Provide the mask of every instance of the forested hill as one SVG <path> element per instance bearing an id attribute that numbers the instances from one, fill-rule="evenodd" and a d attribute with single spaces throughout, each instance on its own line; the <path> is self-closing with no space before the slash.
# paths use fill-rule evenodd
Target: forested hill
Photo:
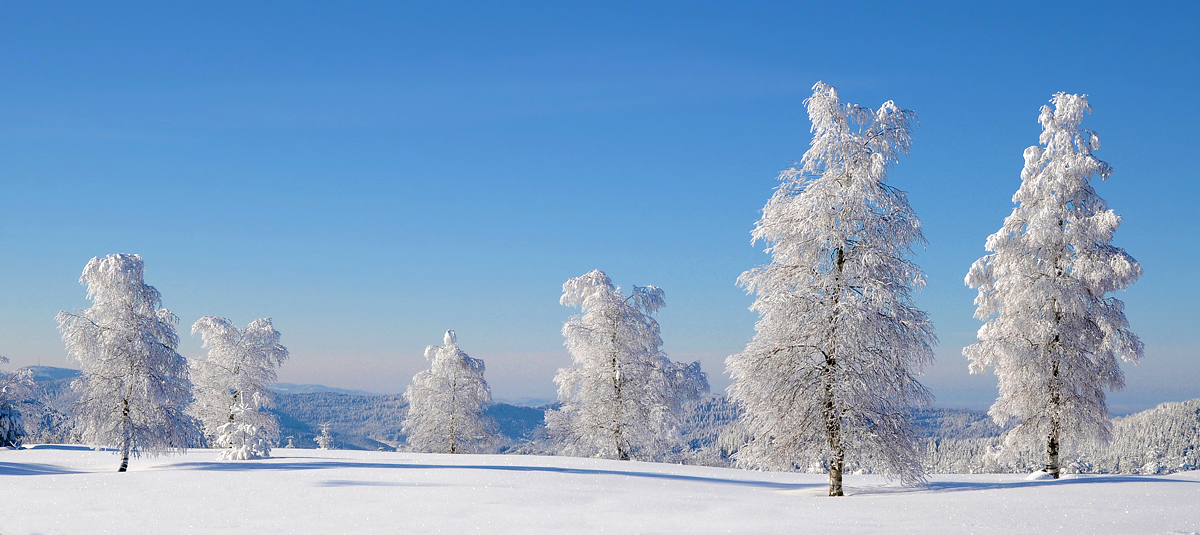
<path id="1" fill-rule="evenodd" d="M 280 445 L 287 445 L 289 435 L 295 448 L 316 448 L 314 439 L 320 432 L 321 424 L 328 423 L 338 449 L 394 449 L 406 440 L 401 426 L 408 408 L 402 394 L 382 395 L 354 395 L 335 392 L 315 392 L 298 394 L 276 394 L 276 403 L 272 411 L 280 418 Z M 543 424 L 544 410 L 497 403 L 488 407 L 487 414 L 495 420 L 506 447 L 531 437 L 533 432 Z"/>

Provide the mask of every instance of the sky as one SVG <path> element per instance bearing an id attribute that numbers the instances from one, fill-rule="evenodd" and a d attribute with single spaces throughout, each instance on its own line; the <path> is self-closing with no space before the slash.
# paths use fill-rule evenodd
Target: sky
<path id="1" fill-rule="evenodd" d="M 1200 3 L 1193 2 L 1124 4 L 739 2 L 619 3 L 209 3 L 20 3 L 9 5 L 0 25 L 0 351 L 12 365 L 70 366 L 53 316 L 89 306 L 78 276 L 90 258 L 123 251 L 144 257 L 146 278 L 180 319 L 181 353 L 190 358 L 204 353 L 189 327 L 203 315 L 225 316 L 240 324 L 270 316 L 292 354 L 279 379 L 385 393 L 402 392 L 425 363 L 422 350 L 453 328 L 464 351 L 483 360 L 496 399 L 555 398 L 554 372 L 571 363 L 559 330 L 575 310 L 558 304 L 563 281 L 600 268 L 622 287 L 653 284 L 666 290 L 667 305 L 658 315 L 667 354 L 676 361 L 701 361 L 715 392 L 729 386 L 723 361 L 753 337 L 752 298 L 735 284 L 738 274 L 770 259 L 749 235 L 782 170 L 801 158 L 811 138 L 803 103 L 817 80 L 836 86 L 845 101 L 876 107 L 889 99 L 917 113 L 913 148 L 888 174 L 922 219 L 928 244 L 913 255 L 929 281 L 915 299 L 934 321 L 940 343 L 923 380 L 943 407 L 987 408 L 997 395 L 994 375 L 970 375 L 960 349 L 975 340 L 974 291 L 962 285 L 966 271 L 1011 210 L 1026 147 L 1038 143 L 1038 110 L 1055 92 L 1086 93 L 1095 111 L 1083 121 L 1104 142 L 1097 154 L 1117 171 L 1095 189 L 1124 220 L 1114 242 L 1139 260 L 1146 274 L 1119 297 L 1147 350 L 1139 366 L 1126 365 L 1127 388 L 1109 397 L 1114 414 L 1200 396 L 1200 329 L 1195 328 L 1198 276 L 1197 104 Z"/>

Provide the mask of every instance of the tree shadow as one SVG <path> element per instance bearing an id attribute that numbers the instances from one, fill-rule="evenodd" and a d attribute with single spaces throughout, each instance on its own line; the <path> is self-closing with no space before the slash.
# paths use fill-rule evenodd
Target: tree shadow
<path id="1" fill-rule="evenodd" d="M 1057 480 L 972 481 L 932 481 L 920 486 L 900 487 L 883 486 L 873 487 L 851 487 L 854 495 L 879 495 L 930 492 L 960 492 L 1054 486 L 1073 485 L 1095 483 L 1133 483 L 1166 482 L 1200 484 L 1197 480 L 1171 478 L 1162 476 L 1155 476 L 1120 474 L 1104 475 L 1090 475 L 1079 477 L 1069 477 Z"/>
<path id="2" fill-rule="evenodd" d="M 52 450 L 75 451 L 116 451 L 112 448 L 95 448 L 86 445 L 70 444 L 26 444 L 19 449 L 24 450 Z"/>
<path id="3" fill-rule="evenodd" d="M 360 486 L 389 487 L 444 487 L 444 484 L 407 482 L 377 481 L 343 480 L 326 480 L 315 484 L 315 486 L 322 487 L 337 487 Z"/>
<path id="4" fill-rule="evenodd" d="M 0 475 L 57 475 L 82 473 L 55 465 L 35 463 L 12 463 L 0 462 Z"/>
<path id="5" fill-rule="evenodd" d="M 781 483 L 775 482 L 635 471 L 570 468 L 539 466 L 472 465 L 417 464 L 339 461 L 326 461 L 308 462 L 265 462 L 243 461 L 221 462 L 194 462 L 173 464 L 161 467 L 161 469 L 182 469 L 228 471 L 255 470 L 311 470 L 348 468 L 359 469 L 452 470 L 470 470 L 516 472 L 539 472 L 584 475 L 601 475 L 635 477 L 712 484 L 743 486 L 782 490 L 794 490 L 824 486 L 824 483 L 815 484 L 805 483 Z"/>

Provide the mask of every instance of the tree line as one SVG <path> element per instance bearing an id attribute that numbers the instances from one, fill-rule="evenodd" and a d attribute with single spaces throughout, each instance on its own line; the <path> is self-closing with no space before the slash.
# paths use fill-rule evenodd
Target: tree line
<path id="1" fill-rule="evenodd" d="M 766 244 L 771 262 L 742 273 L 737 282 L 755 296 L 756 334 L 742 351 L 726 358 L 730 398 L 739 412 L 736 444 L 729 444 L 737 466 L 764 469 L 796 469 L 818 465 L 829 474 L 829 496 L 842 496 L 842 474 L 848 463 L 912 484 L 924 480 L 923 442 L 913 429 L 912 409 L 930 405 L 933 397 L 917 378 L 932 359 L 936 336 L 929 316 L 914 305 L 912 293 L 924 285 L 924 275 L 911 259 L 913 246 L 925 244 L 921 224 L 903 191 L 887 183 L 887 173 L 910 149 L 914 113 L 889 101 L 877 109 L 842 102 L 833 86 L 818 82 L 806 102 L 813 138 L 800 163 L 779 173 L 780 184 L 763 209 L 751 237 Z M 1040 142 L 1024 151 L 1025 162 L 1012 213 L 985 243 L 988 254 L 971 265 L 964 283 L 978 291 L 975 316 L 984 322 L 976 342 L 963 350 L 973 373 L 995 372 L 1001 392 L 988 414 L 1000 425 L 1012 425 L 1003 447 L 1043 458 L 1041 472 L 1057 478 L 1064 449 L 1108 439 L 1112 432 L 1105 393 L 1124 386 L 1118 358 L 1137 363 L 1143 344 L 1129 328 L 1122 301 L 1107 294 L 1129 287 L 1143 272 L 1135 259 L 1110 243 L 1121 219 L 1094 190 L 1093 178 L 1109 179 L 1114 169 L 1093 154 L 1101 146 L 1097 134 L 1080 126 L 1090 108 L 1086 96 L 1058 93 L 1039 111 Z M 144 265 L 139 255 L 119 254 L 90 260 L 80 280 L 94 304 L 79 313 L 61 312 L 57 319 L 68 354 L 80 362 L 83 375 L 71 386 L 81 395 L 74 410 L 83 440 L 120 449 L 124 471 L 130 457 L 182 449 L 196 433 L 223 450 L 222 458 L 243 460 L 268 456 L 277 432 L 266 387 L 288 355 L 268 317 L 239 328 L 227 319 L 206 316 L 191 329 L 203 337 L 207 355 L 190 363 L 176 352 L 178 318 L 162 307 L 159 293 L 141 279 Z M 662 288 L 636 286 L 626 295 L 603 271 L 596 270 L 565 282 L 560 304 L 581 309 L 561 330 L 573 363 L 556 374 L 560 407 L 546 413 L 546 428 L 559 454 L 659 461 L 677 441 L 683 404 L 707 394 L 710 386 L 698 363 L 675 363 L 665 356 L 655 314 L 666 302 Z M 430 368 L 417 374 L 404 395 L 410 407 L 403 426 L 413 450 L 450 453 L 486 452 L 495 442 L 495 428 L 483 413 L 491 398 L 482 361 L 466 355 L 453 330 L 445 332 L 444 345 L 425 349 Z M 0 441 L 19 442 L 20 418 L 9 402 L 28 380 L 8 372 L 0 380 Z"/>

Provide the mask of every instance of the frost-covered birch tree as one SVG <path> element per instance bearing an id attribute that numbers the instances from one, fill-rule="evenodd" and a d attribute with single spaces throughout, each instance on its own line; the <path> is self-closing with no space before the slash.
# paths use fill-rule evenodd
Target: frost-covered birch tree
<path id="1" fill-rule="evenodd" d="M 620 459 L 658 460 L 676 443 L 682 402 L 708 393 L 709 385 L 699 363 L 683 364 L 668 360 L 660 348 L 662 344 L 659 325 L 651 316 L 666 303 L 664 292 L 655 286 L 635 287 L 630 295 L 624 295 L 602 271 L 596 270 L 570 280 L 563 285 L 562 305 L 581 307 L 582 313 L 571 318 L 562 328 L 566 344 L 575 366 L 560 369 L 555 378 L 562 407 L 546 413 L 547 430 L 567 455 L 602 457 Z"/>
<path id="2" fill-rule="evenodd" d="M 27 433 L 25 429 L 22 416 L 15 404 L 29 394 L 33 389 L 32 375 L 29 369 L 9 371 L 0 370 L 0 447 L 19 447 Z M 8 363 L 9 359 L 4 356 L 0 356 L 0 363 Z"/>
<path id="3" fill-rule="evenodd" d="M 276 370 L 288 357 L 288 350 L 280 344 L 280 333 L 274 329 L 270 318 L 256 319 L 242 329 L 226 318 L 205 316 L 192 325 L 192 333 L 201 335 L 208 354 L 191 362 L 191 373 L 195 386 L 195 399 L 188 411 L 201 421 L 210 443 L 224 449 L 220 458 L 240 460 L 270 456 L 271 444 L 278 438 L 278 425 L 274 416 L 263 409 L 272 405 L 273 396 L 267 386 L 277 381 Z"/>
<path id="4" fill-rule="evenodd" d="M 829 496 L 842 496 L 842 473 L 848 463 L 913 484 L 923 479 L 917 439 L 908 416 L 912 407 L 930 402 L 931 394 L 916 380 L 923 366 L 932 361 L 933 328 L 926 314 L 914 306 L 910 292 L 924 283 L 921 271 L 909 258 L 913 244 L 923 243 L 920 223 L 903 192 L 885 183 L 888 168 L 909 149 L 912 113 L 888 101 L 877 110 L 840 102 L 835 88 L 818 82 L 806 103 L 814 137 L 799 166 L 782 171 L 778 189 L 765 206 L 752 236 L 767 243 L 772 262 L 741 274 L 739 284 L 757 296 L 752 308 L 760 314 L 755 335 L 744 351 L 726 358 L 727 370 L 734 379 L 728 394 L 744 411 L 742 426 L 750 441 L 738 450 L 735 461 L 742 466 L 778 469 L 806 468 L 817 465 L 829 470 Z"/>
<path id="5" fill-rule="evenodd" d="M 1058 478 L 1060 449 L 1065 441 L 1107 440 L 1112 429 L 1104 389 L 1120 390 L 1125 382 L 1116 357 L 1137 363 L 1144 346 L 1129 328 L 1122 301 L 1104 294 L 1127 288 L 1143 273 L 1138 263 L 1122 249 L 1109 244 L 1121 221 L 1092 188 L 1091 177 L 1109 178 L 1113 168 L 1092 154 L 1101 145 L 1095 132 L 1079 128 L 1084 114 L 1091 111 L 1086 96 L 1059 93 L 1040 111 L 1040 145 L 1025 149 L 1021 186 L 1012 199 L 1016 206 L 999 231 L 987 238 L 986 249 L 991 253 L 974 262 L 964 282 L 977 290 L 975 317 L 987 322 L 978 331 L 978 342 L 964 349 L 972 373 L 981 373 L 991 366 L 999 379 L 1000 396 L 989 412 L 999 424 L 1015 418 L 1020 424 L 1007 435 L 1008 446 L 1024 450 L 1045 450 L 1045 472 Z"/>
<path id="6" fill-rule="evenodd" d="M 490 389 L 484 377 L 485 366 L 483 361 L 469 356 L 459 348 L 455 332 L 449 329 L 444 336 L 444 346 L 429 345 L 424 354 L 430 362 L 430 369 L 417 373 L 404 395 L 409 404 L 408 413 L 403 425 L 410 447 L 416 451 L 435 453 L 483 453 L 491 449 L 495 442 L 495 423 L 483 413 L 491 401 Z"/>
<path id="7" fill-rule="evenodd" d="M 130 456 L 155 455 L 171 451 L 182 452 L 196 432 L 195 423 L 184 411 L 191 400 L 191 384 L 186 361 L 176 350 L 178 339 L 175 328 L 179 319 L 168 310 L 161 308 L 160 292 L 143 281 L 144 262 L 137 254 L 113 254 L 104 258 L 94 257 L 86 266 L 80 279 L 93 305 L 77 313 L 61 312 L 56 317 L 69 356 L 80 362 L 82 375 L 71 384 L 80 397 L 74 407 L 74 420 L 83 440 L 96 446 L 110 446 L 118 448 L 123 458 L 119 471 L 126 471 Z"/>

